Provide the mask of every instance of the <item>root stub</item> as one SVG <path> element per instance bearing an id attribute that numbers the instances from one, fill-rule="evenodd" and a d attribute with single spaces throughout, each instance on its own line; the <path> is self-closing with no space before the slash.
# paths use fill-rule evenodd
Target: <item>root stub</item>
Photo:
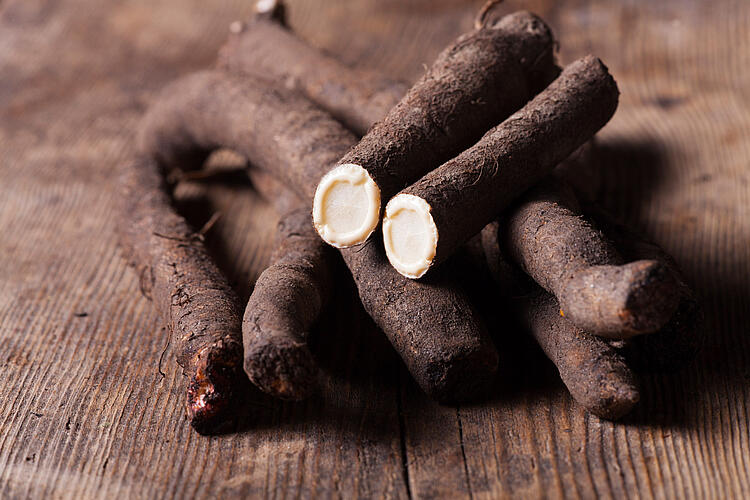
<path id="1" fill-rule="evenodd" d="M 619 266 L 593 266 L 577 274 L 576 278 L 570 281 L 559 294 L 564 300 L 561 304 L 563 314 L 580 327 L 601 336 L 621 339 L 640 334 L 654 332 L 663 326 L 672 316 L 677 306 L 678 296 L 678 287 L 672 275 L 662 263 L 652 260 L 642 260 Z"/>
<path id="2" fill-rule="evenodd" d="M 261 346 L 257 341 L 251 350 L 245 352 L 245 372 L 258 387 L 265 392 L 281 399 L 290 400 L 302 400 L 311 394 L 317 385 L 319 374 L 319 368 L 305 342 L 295 342 L 288 338 L 268 339 Z"/>
<path id="3" fill-rule="evenodd" d="M 291 194 L 283 191 L 273 195 L 273 202 L 278 206 L 288 205 L 292 207 L 281 219 L 277 228 L 276 247 L 269 266 L 257 280 L 243 317 L 244 369 L 251 380 L 263 391 L 280 399 L 299 400 L 310 395 L 317 387 L 319 380 L 319 369 L 307 345 L 308 336 L 323 307 L 330 299 L 334 285 L 331 271 L 330 248 L 320 240 L 310 224 L 308 210 L 298 198 L 287 201 Z M 266 182 L 265 188 L 279 187 Z M 267 190 L 264 195 L 272 197 Z"/>
<path id="4" fill-rule="evenodd" d="M 367 240 L 377 226 L 380 213 L 380 190 L 365 169 L 356 164 L 345 164 L 335 168 L 323 177 L 316 190 L 313 205 L 313 221 L 316 229 L 323 240 L 336 248 L 344 248 Z"/>
<path id="5" fill-rule="evenodd" d="M 241 374 L 235 359 L 227 359 L 225 351 L 229 350 L 236 355 L 239 351 L 239 346 L 232 346 L 228 348 L 220 343 L 203 350 L 196 355 L 192 362 L 192 371 L 189 376 L 186 405 L 188 419 L 193 427 L 202 434 L 208 434 L 220 431 L 232 421 L 229 415 Z"/>

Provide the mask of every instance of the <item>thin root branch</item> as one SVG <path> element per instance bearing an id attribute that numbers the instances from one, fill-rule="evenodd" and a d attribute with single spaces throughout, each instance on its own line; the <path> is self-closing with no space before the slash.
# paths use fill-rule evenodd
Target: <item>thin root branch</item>
<path id="1" fill-rule="evenodd" d="M 501 4 L 505 0 L 488 0 L 482 7 L 477 15 L 475 19 L 474 26 L 476 30 L 486 27 L 487 19 L 489 14 L 493 9 Z"/>

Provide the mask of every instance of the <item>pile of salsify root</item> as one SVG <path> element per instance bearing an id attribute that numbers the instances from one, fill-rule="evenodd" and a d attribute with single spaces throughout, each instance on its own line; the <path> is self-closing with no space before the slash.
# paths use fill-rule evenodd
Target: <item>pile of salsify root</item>
<path id="1" fill-rule="evenodd" d="M 333 270 L 341 257 L 350 271 L 363 307 L 388 338 L 419 386 L 438 402 L 453 403 L 480 399 L 491 390 L 498 368 L 498 352 L 471 293 L 474 283 L 491 279 L 498 294 L 556 367 L 571 396 L 588 411 L 607 420 L 627 415 L 639 400 L 638 373 L 679 369 L 693 359 L 700 345 L 701 310 L 670 255 L 609 217 L 581 188 L 580 167 L 597 163 L 594 135 L 614 114 L 620 93 L 605 64 L 590 55 L 561 68 L 555 58 L 556 41 L 543 19 L 524 11 L 499 16 L 492 0 L 479 12 L 474 28 L 447 47 L 411 88 L 366 70 L 351 68 L 301 41 L 285 24 L 285 6 L 278 1 L 260 0 L 253 20 L 234 24 L 215 68 L 182 77 L 159 93 L 139 126 L 138 157 L 123 170 L 121 246 L 141 277 L 141 288 L 162 313 L 188 382 L 186 406 L 189 420 L 199 432 L 214 432 L 233 419 L 243 378 L 277 398 L 299 400 L 315 392 L 320 370 L 307 345 L 308 333 L 337 286 Z M 167 173 L 201 169 L 210 153 L 226 147 L 245 157 L 253 185 L 281 213 L 271 265 L 259 277 L 244 312 L 233 289 L 205 250 L 203 231 L 194 231 L 174 208 Z"/>

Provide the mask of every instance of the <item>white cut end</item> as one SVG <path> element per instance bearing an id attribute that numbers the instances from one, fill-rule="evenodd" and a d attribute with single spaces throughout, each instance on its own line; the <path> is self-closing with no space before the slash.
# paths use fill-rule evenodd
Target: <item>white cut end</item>
<path id="1" fill-rule="evenodd" d="M 367 240 L 377 226 L 380 213 L 380 190 L 365 169 L 355 164 L 345 164 L 335 168 L 322 178 L 316 189 L 313 204 L 313 220 L 315 228 L 323 240 L 339 249 L 362 243 Z"/>
<path id="2" fill-rule="evenodd" d="M 255 6 L 256 12 L 262 14 L 268 13 L 275 9 L 277 5 L 277 0 L 258 0 Z"/>
<path id="3" fill-rule="evenodd" d="M 438 231 L 431 214 L 431 206 L 423 199 L 414 195 L 400 194 L 391 199 L 386 206 L 386 211 L 383 223 L 383 232 L 384 244 L 387 256 L 391 264 L 400 274 L 413 279 L 419 278 L 427 272 L 435 256 L 438 238 Z"/>

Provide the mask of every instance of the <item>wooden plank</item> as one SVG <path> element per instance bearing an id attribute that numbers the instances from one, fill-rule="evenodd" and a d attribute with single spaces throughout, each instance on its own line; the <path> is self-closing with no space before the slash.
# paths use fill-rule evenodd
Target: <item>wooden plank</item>
<path id="1" fill-rule="evenodd" d="M 742 497 L 750 495 L 750 454 L 748 450 L 748 337 L 743 334 L 750 319 L 750 121 L 749 104 L 750 8 L 741 0 L 600 3 L 591 1 L 508 0 L 502 9 L 528 8 L 543 15 L 559 35 L 563 62 L 592 51 L 607 61 L 623 92 L 619 113 L 603 133 L 603 202 L 673 252 L 706 305 L 709 335 L 704 353 L 693 371 L 644 379 L 644 399 L 634 417 L 615 425 L 586 415 L 565 393 L 550 364 L 528 343 L 512 341 L 519 333 L 509 326 L 495 332 L 506 358 L 493 400 L 459 408 L 437 406 L 420 394 L 389 347 L 345 289 L 319 329 L 315 349 L 326 372 L 320 396 L 301 404 L 280 404 L 249 390 L 238 432 L 211 438 L 199 437 L 186 424 L 181 410 L 183 383 L 151 305 L 137 294 L 137 279 L 119 257 L 112 227 L 117 166 L 131 154 L 131 133 L 151 93 L 173 77 L 209 64 L 231 21 L 247 17 L 252 2 L 161 2 L 25 1 L 0 2 L 0 171 L 0 253 L 10 265 L 0 266 L 0 362 L 6 383 L 0 388 L 0 497 L 127 497 L 139 498 L 233 496 L 492 497 Z M 447 42 L 470 24 L 478 4 L 451 0 L 324 1 L 290 1 L 291 23 L 306 38 L 353 64 L 368 66 L 411 81 Z M 267 259 L 275 214 L 246 184 L 184 186 L 179 191 L 183 209 L 198 226 L 217 210 L 224 214 L 208 239 L 212 251 L 245 298 Z"/>

